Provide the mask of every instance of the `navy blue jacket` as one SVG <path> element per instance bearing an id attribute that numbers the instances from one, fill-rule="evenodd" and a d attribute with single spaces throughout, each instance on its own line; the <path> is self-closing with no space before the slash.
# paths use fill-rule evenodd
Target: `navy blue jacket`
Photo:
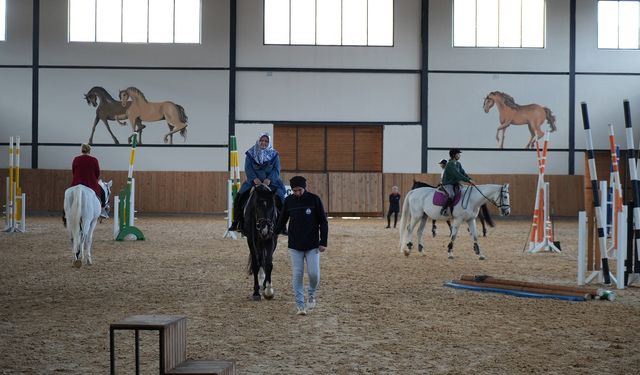
<path id="1" fill-rule="evenodd" d="M 287 196 L 284 203 L 283 212 L 279 220 L 277 228 L 278 233 L 289 221 L 288 232 L 288 247 L 292 249 L 303 251 L 314 249 L 320 246 L 327 246 L 328 228 L 328 223 L 326 215 L 321 199 L 315 194 L 305 191 L 299 198 L 294 194 Z"/>

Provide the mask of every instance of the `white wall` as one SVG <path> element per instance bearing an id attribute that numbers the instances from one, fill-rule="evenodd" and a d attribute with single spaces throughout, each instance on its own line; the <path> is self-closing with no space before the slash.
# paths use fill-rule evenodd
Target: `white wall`
<path id="1" fill-rule="evenodd" d="M 570 86 L 570 0 L 548 0 L 545 49 L 452 48 L 451 38 L 452 0 L 428 1 L 428 106 L 421 111 L 421 0 L 395 0 L 394 45 L 390 47 L 264 46 L 262 40 L 262 0 L 237 0 L 237 43 L 236 120 L 240 155 L 254 143 L 259 130 L 272 130 L 275 121 L 371 122 L 385 124 L 382 169 L 386 172 L 421 172 L 421 150 L 429 148 L 427 172 L 438 172 L 436 163 L 450 147 L 465 147 L 464 164 L 470 173 L 535 173 L 535 155 L 529 151 L 508 151 L 496 149 L 495 134 L 499 116 L 495 108 L 485 115 L 481 102 L 489 91 L 504 91 L 514 96 L 518 104 L 537 103 L 551 108 L 557 119 L 558 132 L 552 133 L 548 173 L 568 173 L 570 137 L 575 137 L 575 148 L 585 148 L 579 102 L 588 102 L 596 148 L 608 148 L 606 123 L 614 122 L 619 142 L 624 145 L 622 99 L 631 99 L 633 123 L 640 127 L 640 51 L 597 50 L 596 1 L 577 1 L 575 103 L 569 103 Z M 103 86 L 115 96 L 123 87 L 138 86 L 151 101 L 170 100 L 183 105 L 189 117 L 188 139 L 185 147 L 158 147 L 167 128 L 163 121 L 146 124 L 144 142 L 155 147 L 142 147 L 138 169 L 167 170 L 227 170 L 227 145 L 229 92 L 230 0 L 203 0 L 202 44 L 182 45 L 153 44 L 67 43 L 67 0 L 40 0 L 38 131 L 40 144 L 38 151 L 40 168 L 67 168 L 80 142 L 87 141 L 95 112 L 81 96 L 92 86 Z M 32 0 L 7 0 L 7 41 L 0 43 L 0 145 L 11 135 L 20 135 L 25 143 L 32 140 Z M 114 147 L 103 125 L 99 124 L 95 134 L 96 152 L 103 157 L 103 168 L 126 169 L 127 146 Z M 504 147 L 516 149 L 523 148 L 529 134 L 524 126 L 509 126 Z M 111 128 L 122 142 L 131 130 L 114 124 Z M 427 116 L 428 145 L 422 144 L 421 116 Z M 583 173 L 582 152 L 575 152 L 575 173 Z M 569 134 L 569 120 L 572 109 L 575 116 L 575 134 Z M 23 166 L 30 160 L 30 147 L 23 147 Z M 6 165 L 6 158 L 0 158 L 0 165 Z M 635 130 L 637 144 L 640 131 Z"/>

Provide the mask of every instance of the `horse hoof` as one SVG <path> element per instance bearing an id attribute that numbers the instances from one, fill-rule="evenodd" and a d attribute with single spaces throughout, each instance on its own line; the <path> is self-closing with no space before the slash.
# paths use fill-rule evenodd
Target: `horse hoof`
<path id="1" fill-rule="evenodd" d="M 420 256 L 426 256 L 426 253 L 423 251 L 421 251 L 419 252 Z"/>
<path id="2" fill-rule="evenodd" d="M 264 298 L 268 300 L 272 300 L 274 297 L 274 292 L 272 288 L 268 288 L 270 289 L 266 289 L 264 294 Z"/>
<path id="3" fill-rule="evenodd" d="M 261 296 L 258 294 L 259 295 L 253 295 L 252 298 L 254 301 L 259 301 L 261 300 Z"/>
<path id="4" fill-rule="evenodd" d="M 82 261 L 79 259 L 77 259 L 73 261 L 73 267 L 78 268 L 80 268 L 82 265 Z"/>
<path id="5" fill-rule="evenodd" d="M 408 257 L 410 253 L 408 250 L 404 250 L 403 253 L 405 256 L 406 257 Z"/>
<path id="6" fill-rule="evenodd" d="M 479 258 L 479 260 L 484 260 L 487 258 L 483 255 L 480 255 Z"/>
<path id="7" fill-rule="evenodd" d="M 454 259 L 454 256 L 452 254 L 448 254 L 448 259 Z"/>

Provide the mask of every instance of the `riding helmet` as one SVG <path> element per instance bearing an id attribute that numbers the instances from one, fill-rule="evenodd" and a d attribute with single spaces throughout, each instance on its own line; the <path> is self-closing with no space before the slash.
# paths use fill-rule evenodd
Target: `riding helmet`
<path id="1" fill-rule="evenodd" d="M 450 158 L 452 158 L 457 154 L 458 154 L 462 153 L 460 149 L 457 148 L 453 148 L 449 150 L 449 154 Z"/>

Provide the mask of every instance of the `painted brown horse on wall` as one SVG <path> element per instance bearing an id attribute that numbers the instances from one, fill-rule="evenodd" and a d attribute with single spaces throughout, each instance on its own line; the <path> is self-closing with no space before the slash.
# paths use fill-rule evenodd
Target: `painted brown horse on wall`
<path id="1" fill-rule="evenodd" d="M 496 138 L 500 148 L 503 148 L 506 128 L 510 125 L 528 125 L 531 136 L 525 148 L 532 148 L 537 140 L 544 136 L 544 132 L 541 128 L 545 120 L 549 123 L 551 132 L 556 131 L 555 121 L 557 121 L 549 108 L 536 104 L 519 105 L 515 102 L 513 97 L 505 93 L 498 91 L 488 93 L 484 100 L 483 107 L 485 114 L 495 105 L 498 107 L 500 124 L 497 129 Z M 502 136 L 499 135 L 502 131 Z"/>
<path id="2" fill-rule="evenodd" d="M 143 121 L 155 121 L 166 120 L 168 126 L 170 131 L 164 137 L 164 143 L 173 143 L 173 134 L 179 132 L 186 140 L 187 122 L 188 118 L 183 107 L 170 101 L 158 102 L 149 102 L 141 91 L 135 87 L 130 87 L 119 92 L 119 97 L 122 107 L 126 108 L 126 115 L 132 125 L 132 128 L 135 132 L 135 127 L 133 124 L 140 120 Z"/>
<path id="3" fill-rule="evenodd" d="M 93 139 L 96 127 L 99 121 L 102 121 L 105 125 L 115 144 L 119 144 L 119 142 L 111 130 L 108 121 L 118 121 L 119 124 L 126 125 L 126 123 L 120 122 L 127 119 L 126 111 L 129 107 L 130 103 L 123 107 L 120 101 L 115 100 L 103 87 L 98 86 L 94 86 L 83 96 L 88 104 L 96 108 L 96 115 L 93 122 L 92 131 L 88 141 L 89 144 L 93 144 Z M 134 129 L 138 134 L 138 140 L 141 140 L 141 135 L 142 131 L 145 127 L 139 119 L 136 123 L 136 128 Z"/>

